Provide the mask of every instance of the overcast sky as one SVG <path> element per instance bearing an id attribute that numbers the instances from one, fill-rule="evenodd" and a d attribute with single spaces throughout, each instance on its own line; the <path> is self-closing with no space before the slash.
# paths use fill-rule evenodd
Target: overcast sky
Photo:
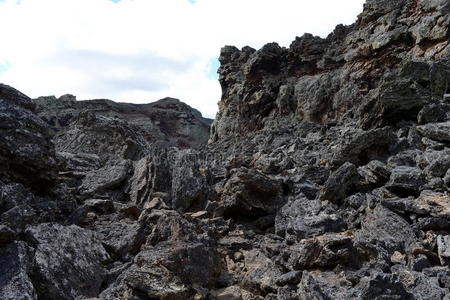
<path id="1" fill-rule="evenodd" d="M 221 92 L 216 73 L 218 65 L 217 57 L 223 45 L 234 45 L 240 48 L 247 45 L 258 49 L 266 43 L 275 41 L 287 47 L 295 37 L 307 32 L 324 37 L 339 23 L 352 24 L 362 10 L 364 0 L 141 0 L 0 0 L 0 82 L 11 85 L 30 96 L 73 94 L 80 100 L 98 98 L 106 98 L 118 101 L 140 103 L 152 102 L 167 96 L 178 98 L 196 108 L 209 117 L 214 117 Z"/>

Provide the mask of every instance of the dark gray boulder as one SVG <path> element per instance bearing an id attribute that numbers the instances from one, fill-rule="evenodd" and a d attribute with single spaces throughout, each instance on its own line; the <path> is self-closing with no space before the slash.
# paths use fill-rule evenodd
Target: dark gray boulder
<path id="1" fill-rule="evenodd" d="M 389 181 L 386 185 L 386 188 L 395 193 L 402 195 L 418 195 L 422 187 L 425 183 L 425 177 L 423 173 L 419 168 L 407 167 L 398 167 L 393 169 Z"/>
<path id="2" fill-rule="evenodd" d="M 1 84 L 0 91 L 0 179 L 5 181 L 22 183 L 37 191 L 42 191 L 54 184 L 57 167 L 54 149 L 49 137 L 48 132 L 47 124 L 33 112 L 34 106 L 30 98 L 11 87 Z"/>
<path id="3" fill-rule="evenodd" d="M 0 248 L 0 298 L 6 300 L 37 300 L 38 297 L 30 277 L 33 266 L 32 255 L 33 251 L 23 242 L 15 242 Z"/>
<path id="4" fill-rule="evenodd" d="M 277 209 L 283 205 L 282 192 L 280 183 L 253 169 L 241 168 L 230 170 L 230 176 L 223 188 L 223 190 L 218 199 L 219 205 L 223 210 L 225 217 L 237 217 L 241 216 L 254 217 L 267 215 L 275 213 Z"/>
<path id="5" fill-rule="evenodd" d="M 75 226 L 63 226 L 56 224 L 42 224 L 27 229 L 26 234 L 28 242 L 36 249 L 34 255 L 35 266 L 32 277 L 34 286 L 40 298 L 51 299 L 72 299 L 83 296 L 86 297 L 95 297 L 99 295 L 102 284 L 105 278 L 105 268 L 102 266 L 110 260 L 110 256 L 105 250 L 98 235 L 91 231 Z"/>
<path id="6" fill-rule="evenodd" d="M 361 243 L 366 243 L 378 245 L 383 249 L 392 255 L 396 251 L 404 253 L 419 243 L 418 239 L 415 233 L 404 219 L 399 216 L 388 209 L 378 204 L 373 211 L 368 212 L 365 218 L 361 224 L 361 230 L 356 235 L 356 240 Z"/>
<path id="7" fill-rule="evenodd" d="M 325 185 L 320 194 L 319 198 L 323 201 L 327 200 L 333 203 L 338 203 L 348 196 L 353 192 L 357 191 L 358 184 L 360 180 L 360 176 L 355 165 L 347 162 L 330 175 Z"/>
<path id="8" fill-rule="evenodd" d="M 301 239 L 323 234 L 327 232 L 338 232 L 345 228 L 345 223 L 339 215 L 339 214 L 328 212 L 321 212 L 321 205 L 320 201 L 314 200 L 312 201 L 305 198 L 298 199 L 291 199 L 281 208 L 277 214 L 275 221 L 275 232 L 282 236 L 292 236 L 296 238 Z"/>

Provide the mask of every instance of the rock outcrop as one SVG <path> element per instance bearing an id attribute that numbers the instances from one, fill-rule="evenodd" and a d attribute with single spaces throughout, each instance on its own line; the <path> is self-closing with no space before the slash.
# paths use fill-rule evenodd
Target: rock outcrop
<path id="1" fill-rule="evenodd" d="M 220 57 L 221 66 L 219 70 L 222 89 L 222 98 L 219 104 L 219 112 L 213 126 L 211 141 L 215 141 L 227 136 L 244 135 L 253 131 L 275 126 L 281 121 L 297 122 L 303 120 L 324 124 L 341 120 L 354 120 L 364 129 L 396 124 L 403 120 L 417 120 L 417 114 L 424 106 L 439 104 L 448 86 L 448 59 L 450 54 L 449 31 L 450 18 L 448 1 L 409 1 L 405 0 L 391 1 L 369 0 L 355 24 L 348 26 L 340 25 L 325 39 L 307 34 L 296 38 L 289 48 L 284 48 L 275 43 L 268 44 L 258 51 L 247 46 L 240 50 L 232 46 L 227 46 L 222 49 Z"/>
<path id="2" fill-rule="evenodd" d="M 248 47 L 239 50 L 228 46 L 221 51 L 220 83 L 224 89 L 218 115 L 208 135 L 208 121 L 180 102 L 169 99 L 146 105 L 118 104 L 107 100 L 77 101 L 71 96 L 39 98 L 34 102 L 9 86 L 0 87 L 0 299 L 259 299 L 450 299 L 450 101 L 444 95 L 450 86 L 450 2 L 446 0 L 368 0 L 355 25 L 339 27 L 326 39 L 306 35 L 296 39 L 288 49 L 272 43 L 257 51 Z"/>
<path id="3" fill-rule="evenodd" d="M 75 96 L 69 95 L 64 95 L 58 98 L 51 96 L 34 99 L 37 113 L 42 119 L 48 123 L 52 133 L 59 133 L 63 131 L 75 131 L 82 125 L 82 131 L 95 130 L 98 126 L 100 131 L 109 131 L 109 126 L 120 128 L 126 140 L 128 139 L 140 145 L 141 141 L 136 141 L 135 133 L 128 133 L 127 131 L 139 132 L 145 140 L 167 146 L 176 146 L 182 148 L 197 148 L 205 144 L 208 139 L 209 128 L 212 120 L 202 117 L 200 112 L 173 98 L 165 98 L 152 103 L 146 104 L 117 103 L 106 99 L 77 101 Z M 57 146 L 68 147 L 71 143 L 81 143 L 75 138 L 81 136 L 78 131 L 66 137 L 75 136 L 70 140 L 64 140 L 60 143 L 56 141 Z M 120 141 L 110 141 L 115 144 L 120 144 Z M 113 128 L 113 132 L 120 132 Z"/>

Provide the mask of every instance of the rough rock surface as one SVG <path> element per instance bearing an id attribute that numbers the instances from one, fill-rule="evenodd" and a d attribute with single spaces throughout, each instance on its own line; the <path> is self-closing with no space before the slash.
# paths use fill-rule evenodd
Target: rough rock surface
<path id="1" fill-rule="evenodd" d="M 450 2 L 446 0 L 368 0 L 355 25 L 339 26 L 327 39 L 306 35 L 296 39 L 287 50 L 272 42 L 260 49 L 225 47 L 221 53 L 220 81 L 223 91 L 218 115 L 208 135 L 208 121 L 180 102 L 169 99 L 146 105 L 118 104 L 107 100 L 77 101 L 71 96 L 37 98 L 37 115 L 30 99 L 11 87 L 0 85 L 0 299 L 28 299 L 165 299 L 249 299 L 253 300 L 326 299 L 450 299 L 450 103 L 442 95 L 450 92 Z"/>
<path id="2" fill-rule="evenodd" d="M 140 131 L 143 138 L 148 141 L 170 146 L 177 146 L 183 148 L 197 148 L 203 145 L 208 139 L 209 128 L 212 120 L 202 117 L 200 112 L 173 98 L 165 98 L 152 103 L 146 104 L 117 103 L 106 99 L 77 101 L 75 96 L 69 95 L 64 95 L 58 98 L 53 96 L 37 98 L 33 100 L 36 104 L 36 112 L 44 121 L 48 123 L 53 133 L 69 128 L 68 130 L 74 130 L 72 123 L 83 113 L 91 112 L 90 119 L 97 117 L 99 124 L 92 123 L 88 124 L 83 124 L 86 128 L 81 130 L 87 135 L 87 127 L 95 133 L 97 126 L 104 127 L 106 122 L 116 123 L 110 126 L 130 127 L 130 131 Z M 133 132 L 125 132 L 124 134 L 132 139 L 137 134 Z M 80 132 L 74 132 L 72 139 L 80 138 Z M 66 147 L 70 144 L 66 141 L 59 144 Z M 98 131 L 104 130 L 108 132 L 107 128 L 99 128 Z M 119 146 L 117 141 L 111 142 Z"/>
<path id="3" fill-rule="evenodd" d="M 275 43 L 268 44 L 259 50 L 246 47 L 240 50 L 232 46 L 227 46 L 222 49 L 220 57 L 220 81 L 223 91 L 218 114 L 213 126 L 211 141 L 215 141 L 227 136 L 242 135 L 259 129 L 271 127 L 286 119 L 295 122 L 306 120 L 324 124 L 338 120 L 356 120 L 361 127 L 366 128 L 395 124 L 403 120 L 416 120 L 418 112 L 426 105 L 439 104 L 447 88 L 449 48 L 448 28 L 450 21 L 448 1 L 369 0 L 355 24 L 348 26 L 340 25 L 325 39 L 307 34 L 296 38 L 289 48 L 284 48 Z M 430 134 L 439 135 L 439 128 L 433 128 Z"/>
<path id="4" fill-rule="evenodd" d="M 47 186 L 52 184 L 57 168 L 57 162 L 55 158 L 55 150 L 48 138 L 48 129 L 45 123 L 34 112 L 35 106 L 31 99 L 13 88 L 0 83 L 0 175 L 2 180 L 27 184 L 35 190 L 40 190 Z"/>

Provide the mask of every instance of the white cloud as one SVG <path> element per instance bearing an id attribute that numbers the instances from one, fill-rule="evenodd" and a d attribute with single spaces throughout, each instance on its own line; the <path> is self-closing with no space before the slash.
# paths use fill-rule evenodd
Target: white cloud
<path id="1" fill-rule="evenodd" d="M 167 96 L 176 97 L 198 109 L 205 115 L 213 117 L 221 94 L 219 83 L 210 76 L 211 60 L 218 56 L 221 46 L 226 45 L 260 47 L 268 42 L 276 41 L 283 46 L 288 46 L 295 37 L 307 32 L 325 37 L 339 23 L 349 24 L 355 21 L 357 14 L 361 12 L 364 0 L 205 0 L 197 0 L 194 5 L 187 0 L 122 0 L 117 3 L 106 0 L 5 0 L 0 2 L 0 62 L 9 68 L 0 71 L 0 82 L 14 86 L 32 97 L 70 93 L 77 95 L 78 99 L 109 98 L 113 100 L 139 103 L 150 102 Z"/>

